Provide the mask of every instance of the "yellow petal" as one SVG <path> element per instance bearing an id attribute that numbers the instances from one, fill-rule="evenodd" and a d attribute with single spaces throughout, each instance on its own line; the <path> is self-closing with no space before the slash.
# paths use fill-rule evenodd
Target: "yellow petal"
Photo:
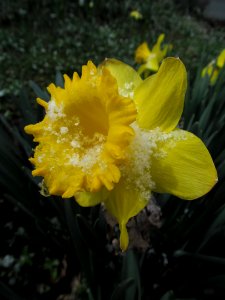
<path id="1" fill-rule="evenodd" d="M 138 11 L 137 10 L 133 10 L 132 12 L 131 10 L 130 17 L 131 17 L 137 20 L 139 20 L 143 19 L 143 15 Z"/>
<path id="2" fill-rule="evenodd" d="M 35 138 L 38 138 L 36 139 L 35 140 L 36 142 L 40 135 L 41 136 L 42 136 L 43 130 L 44 125 L 46 125 L 45 122 L 41 121 L 41 122 L 35 124 L 31 124 L 26 126 L 25 127 L 24 129 L 27 134 L 31 134 L 35 136 Z"/>
<path id="3" fill-rule="evenodd" d="M 207 73 L 208 75 L 209 71 L 209 66 L 207 66 L 203 68 L 201 74 L 202 77 L 205 77 Z"/>
<path id="4" fill-rule="evenodd" d="M 46 111 L 48 107 L 48 103 L 40 98 L 37 98 L 36 100 L 38 104 L 45 108 Z"/>
<path id="5" fill-rule="evenodd" d="M 64 101 L 65 95 L 65 90 L 60 87 L 55 86 L 55 84 L 51 83 L 47 88 L 47 89 L 51 96 L 51 99 L 55 99 L 54 100 L 57 105 L 59 105 Z"/>
<path id="6" fill-rule="evenodd" d="M 155 72 L 158 71 L 159 67 L 159 61 L 158 61 L 156 56 L 153 54 L 151 55 L 150 55 L 148 59 L 146 64 L 146 68 Z"/>
<path id="7" fill-rule="evenodd" d="M 75 198 L 79 205 L 83 206 L 84 207 L 88 207 L 93 206 L 105 201 L 107 198 L 109 194 L 109 192 L 106 188 L 102 188 L 100 191 L 96 192 L 80 192 L 75 194 Z"/>
<path id="8" fill-rule="evenodd" d="M 74 196 L 76 192 L 81 190 L 83 183 L 84 179 L 84 175 L 79 169 L 71 168 L 73 172 L 73 175 L 70 174 L 68 168 L 67 170 L 63 170 L 59 168 L 55 168 L 51 174 L 47 169 L 45 173 L 46 174 L 43 174 L 45 181 L 47 188 L 48 186 L 49 192 L 50 194 L 55 195 L 62 196 L 62 198 L 69 198 Z"/>
<path id="9" fill-rule="evenodd" d="M 123 222 L 119 224 L 120 234 L 120 249 L 121 247 L 122 251 L 126 251 L 127 248 L 129 244 L 129 237 L 128 232 L 126 226 L 126 222 Z"/>
<path id="10" fill-rule="evenodd" d="M 154 55 L 150 55 L 148 61 L 144 64 L 141 65 L 138 70 L 138 74 L 142 75 L 141 74 L 146 70 L 149 70 L 155 72 L 157 72 L 159 68 L 159 63 L 156 56 Z"/>
<path id="11" fill-rule="evenodd" d="M 165 37 L 165 34 L 162 34 L 158 37 L 157 42 L 154 46 L 152 50 L 152 54 L 153 53 L 156 55 L 159 62 L 162 61 L 162 60 L 166 55 L 168 51 L 172 48 L 172 45 L 168 44 L 166 44 L 162 46 L 161 45 Z"/>
<path id="12" fill-rule="evenodd" d="M 210 77 L 212 75 L 213 71 L 215 68 L 215 62 L 213 61 L 209 63 L 202 71 L 202 76 L 203 78 L 206 74 Z"/>
<path id="13" fill-rule="evenodd" d="M 134 90 L 142 81 L 141 77 L 139 75 L 133 68 L 126 64 L 118 60 L 114 59 L 107 59 L 100 65 L 100 70 L 103 66 L 104 67 L 109 70 L 113 77 L 115 77 L 118 85 L 119 91 L 119 92 L 122 96 L 127 97 L 133 98 L 133 94 Z"/>
<path id="14" fill-rule="evenodd" d="M 202 196 L 208 192 L 214 186 L 217 181 L 217 172 L 211 157 L 207 149 L 201 140 L 191 133 L 178 129 L 170 133 L 171 137 L 159 143 L 157 152 L 153 155 L 152 160 L 151 172 L 152 178 L 156 185 L 155 191 L 161 193 L 169 193 L 177 196 L 183 199 L 192 200 Z"/>
<path id="15" fill-rule="evenodd" d="M 117 219 L 121 231 L 120 240 L 120 246 L 123 251 L 127 250 L 129 240 L 126 225 L 130 218 L 136 215 L 147 205 L 148 201 L 145 199 L 141 198 L 140 194 L 135 190 L 129 189 L 129 187 L 125 184 L 122 178 L 120 181 L 114 188 L 110 193 L 108 198 L 105 202 L 106 209 Z"/>
<path id="16" fill-rule="evenodd" d="M 219 75 L 219 71 L 217 67 L 216 70 L 215 68 L 210 78 L 210 81 L 211 85 L 214 85 L 216 82 Z"/>
<path id="17" fill-rule="evenodd" d="M 41 105 L 46 106 L 46 114 L 42 122 L 32 125 L 26 126 L 26 132 L 34 135 L 35 140 L 40 144 L 36 147 L 32 161 L 37 171 L 33 171 L 33 175 L 40 175 L 44 176 L 46 186 L 51 194 L 60 195 L 64 198 L 69 198 L 73 196 L 78 192 L 98 192 L 103 185 L 109 190 L 113 190 L 114 184 L 118 182 L 121 176 L 119 166 L 126 153 L 126 149 L 133 138 L 134 132 L 130 126 L 136 119 L 136 108 L 132 99 L 121 96 L 118 92 L 118 85 L 116 80 L 107 68 L 103 67 L 99 70 L 90 60 L 87 65 L 83 66 L 81 79 L 75 72 L 71 80 L 67 75 L 64 75 L 65 83 L 65 88 L 56 87 L 53 83 L 47 88 L 51 95 L 51 100 L 46 104 L 41 100 L 37 100 Z"/>
<path id="18" fill-rule="evenodd" d="M 220 69 L 221 68 L 225 65 L 225 48 L 220 54 L 217 59 L 217 65 Z"/>
<path id="19" fill-rule="evenodd" d="M 201 76 L 203 77 L 208 76 L 210 79 L 210 84 L 213 85 L 214 85 L 217 79 L 219 74 L 219 70 L 217 66 L 215 66 L 215 61 L 213 61 L 209 63 L 202 71 Z"/>
<path id="20" fill-rule="evenodd" d="M 146 62 L 148 58 L 151 53 L 151 52 L 146 42 L 143 43 L 136 49 L 135 54 L 135 60 L 136 62 L 142 64 L 140 63 Z"/>
<path id="21" fill-rule="evenodd" d="M 162 53 L 161 46 L 161 45 L 165 37 L 165 34 L 160 34 L 155 45 L 153 46 L 152 51 L 153 53 L 158 54 L 156 55 L 160 58 L 158 59 L 163 59 L 164 55 L 162 58 L 161 55 L 161 51 Z"/>
<path id="22" fill-rule="evenodd" d="M 147 129 L 152 129 L 159 127 L 163 132 L 168 132 L 174 129 L 177 125 L 182 113 L 187 83 L 187 77 L 186 70 L 180 59 L 176 58 L 166 58 L 160 67 L 158 73 L 146 79 L 139 85 L 135 91 L 134 98 L 138 112 L 137 120 L 140 127 Z"/>

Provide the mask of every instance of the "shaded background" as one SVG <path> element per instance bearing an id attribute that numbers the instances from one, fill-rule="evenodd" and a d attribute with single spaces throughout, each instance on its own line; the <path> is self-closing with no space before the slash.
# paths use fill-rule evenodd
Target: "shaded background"
<path id="1" fill-rule="evenodd" d="M 136 1 L 132 0 L 122 1 L 89 1 L 85 0 L 75 1 L 48 0 L 34 1 L 23 0 L 17 1 L 10 1 L 2 0 L 0 6 L 0 23 L 1 27 L 0 34 L 0 52 L 1 72 L 0 83 L 1 95 L 8 92 L 17 93 L 21 86 L 21 82 L 25 83 L 30 79 L 34 80 L 44 87 L 54 79 L 55 70 L 70 74 L 75 70 L 80 70 L 80 66 L 91 59 L 98 65 L 105 57 L 116 57 L 134 65 L 134 51 L 141 42 L 147 41 L 152 45 L 160 33 L 164 32 L 168 41 L 173 43 L 174 47 L 173 55 L 179 55 L 189 69 L 195 70 L 201 57 L 202 52 L 206 52 L 205 63 L 216 56 L 224 45 L 224 28 L 215 19 L 204 20 L 204 13 L 207 8 L 204 1 L 199 1 L 202 5 L 196 5 L 196 1 Z M 132 10 L 140 10 L 144 19 L 137 21 L 128 16 Z"/>
<path id="2" fill-rule="evenodd" d="M 114 1 L 55 1 L 46 0 L 36 1 L 4 1 L 0 3 L 0 138 L 0 228 L 2 240 L 0 250 L 0 299 L 86 299 L 90 300 L 183 299 L 225 299 L 225 183 L 225 160 L 224 156 L 225 136 L 224 130 L 225 110 L 225 73 L 223 69 L 215 86 L 211 87 L 207 78 L 203 80 L 200 75 L 202 67 L 217 56 L 225 46 L 225 29 L 223 21 L 210 5 L 217 2 L 217 11 L 222 12 L 221 1 L 189 1 Z M 62 72 L 71 75 L 90 59 L 97 65 L 106 57 L 116 57 L 134 66 L 134 51 L 141 42 L 146 41 L 152 46 L 160 33 L 166 33 L 166 42 L 173 44 L 172 55 L 180 57 L 186 65 L 190 83 L 183 119 L 183 127 L 195 133 L 205 141 L 215 161 L 219 174 L 219 183 L 208 195 L 194 202 L 187 202 L 168 195 L 155 195 L 150 205 L 136 218 L 130 222 L 131 249 L 123 255 L 118 248 L 118 228 L 101 207 L 81 208 L 71 199 L 66 201 L 56 197 L 45 197 L 39 193 L 40 179 L 31 177 L 32 166 L 27 162 L 34 146 L 30 138 L 23 133 L 24 125 L 40 121 L 43 111 L 34 104 L 35 94 L 47 100 L 46 86 L 54 80 L 58 86 L 63 86 Z M 144 17 L 140 20 L 130 18 L 131 10 L 138 10 Z"/>

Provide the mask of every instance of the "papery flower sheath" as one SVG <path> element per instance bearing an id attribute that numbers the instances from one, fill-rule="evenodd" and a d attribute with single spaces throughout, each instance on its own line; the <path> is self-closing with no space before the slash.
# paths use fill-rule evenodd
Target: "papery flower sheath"
<path id="1" fill-rule="evenodd" d="M 225 63 L 225 48 L 224 51 L 223 49 L 219 55 L 216 60 L 212 60 L 202 71 L 202 77 L 208 76 L 210 79 L 210 84 L 213 85 L 216 83 L 217 79 L 222 68 L 224 67 Z"/>
<path id="2" fill-rule="evenodd" d="M 44 119 L 39 123 L 25 127 L 26 132 L 34 135 L 34 139 L 38 144 L 34 151 L 34 156 L 30 159 L 36 168 L 32 172 L 34 176 L 43 176 L 45 184 L 51 195 L 59 195 L 65 198 L 74 197 L 81 206 L 92 206 L 102 202 L 110 213 L 117 219 L 121 231 L 120 240 L 120 245 L 123 251 L 127 249 L 129 240 L 126 225 L 130 218 L 138 214 L 147 204 L 153 191 L 160 193 L 170 193 L 183 199 L 192 200 L 205 194 L 213 187 L 217 180 L 217 173 L 209 152 L 201 140 L 192 133 L 177 128 L 183 109 L 187 81 L 185 68 L 182 62 L 176 58 L 166 58 L 156 74 L 143 80 L 133 68 L 115 59 L 107 59 L 97 68 L 90 60 L 87 65 L 83 66 L 81 78 L 75 72 L 72 79 L 65 75 L 65 88 L 57 87 L 53 84 L 47 87 L 52 99 L 47 103 L 38 97 L 37 102 L 45 108 L 46 113 Z"/>
<path id="3" fill-rule="evenodd" d="M 172 48 L 172 44 L 166 44 L 162 45 L 163 41 L 165 37 L 165 34 L 160 34 L 155 45 L 154 45 L 152 49 L 149 48 L 147 43 L 145 42 L 143 43 L 136 49 L 135 54 L 135 60 L 138 64 L 142 64 L 141 65 L 138 70 L 138 72 L 140 75 L 147 70 L 148 71 L 153 72 L 157 72 L 160 64 L 163 59 Z"/>

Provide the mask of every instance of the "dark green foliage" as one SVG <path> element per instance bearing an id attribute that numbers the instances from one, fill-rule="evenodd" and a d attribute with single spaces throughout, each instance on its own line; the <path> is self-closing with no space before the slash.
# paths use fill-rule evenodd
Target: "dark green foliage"
<path id="1" fill-rule="evenodd" d="M 17 127 L 9 125 L 5 117 L 1 116 L 1 140 L 0 147 L 1 169 L 0 183 L 3 191 L 1 206 L 1 212 L 6 212 L 1 219 L 7 235 L 3 235 L 4 245 L 1 251 L 1 263 L 0 270 L 3 281 L 0 287 L 0 296 L 10 300 L 14 294 L 27 299 L 36 299 L 37 295 L 42 299 L 55 299 L 61 294 L 71 293 L 70 284 L 75 277 L 76 285 L 72 294 L 80 299 L 123 299 L 127 300 L 146 299 L 205 299 L 218 297 L 221 293 L 225 295 L 223 280 L 225 276 L 225 257 L 224 241 L 225 219 L 224 196 L 225 190 L 224 155 L 225 140 L 224 131 L 225 116 L 224 93 L 224 69 L 221 73 L 215 86 L 209 86 L 209 78 L 200 78 L 201 66 L 196 77 L 189 87 L 183 118 L 183 127 L 199 135 L 208 146 L 216 164 L 219 176 L 219 181 L 212 191 L 200 200 L 192 201 L 184 201 L 168 195 L 156 195 L 156 202 L 161 206 L 163 219 L 162 228 L 153 228 L 149 233 L 151 244 L 146 250 L 138 251 L 130 250 L 122 255 L 112 241 L 117 237 L 117 233 L 111 231 L 105 221 L 105 217 L 100 206 L 92 208 L 80 208 L 73 199 L 65 200 L 55 197 L 44 198 L 39 192 L 39 181 L 30 175 L 31 167 L 27 159 L 32 153 L 32 141 Z M 35 122 L 41 118 L 40 110 L 29 103 L 24 89 L 18 102 L 21 113 L 17 123 L 23 125 Z M 48 99 L 48 95 L 32 82 L 31 86 L 38 96 Z M 58 73 L 55 78 L 58 85 L 63 85 L 62 75 Z M 8 216 L 13 214 L 13 219 Z"/>
<path id="2" fill-rule="evenodd" d="M 161 202 L 164 221 L 162 228 L 152 236 L 152 240 L 156 257 L 162 251 L 166 258 L 166 267 L 164 261 L 163 271 L 158 274 L 158 288 L 152 293 L 150 292 L 149 297 L 155 293 L 156 300 L 163 293 L 163 289 L 167 290 L 166 299 L 188 298 L 199 299 L 217 299 L 221 294 L 225 296 L 225 288 L 221 281 L 225 273 L 224 231 L 225 227 L 224 202 L 225 198 L 224 194 L 225 178 L 224 168 L 225 154 L 224 150 L 225 146 L 225 138 L 224 134 L 225 126 L 225 91 L 224 87 L 225 81 L 225 69 L 222 70 L 215 86 L 209 86 L 209 78 L 201 78 L 200 74 L 202 67 L 200 66 L 196 78 L 189 89 L 183 118 L 184 128 L 195 133 L 202 138 L 208 147 L 217 167 L 219 180 L 213 190 L 200 200 L 189 202 L 178 200 L 172 196 L 159 196 L 157 200 Z M 168 292 L 173 289 L 173 293 Z"/>
<path id="3" fill-rule="evenodd" d="M 115 295 L 124 294 L 123 287 L 132 286 L 127 279 L 130 275 L 126 273 L 126 266 L 124 269 L 123 282 L 120 286 L 120 268 L 122 261 L 121 255 L 117 254 L 111 243 L 111 238 L 107 238 L 108 230 L 102 210 L 99 205 L 93 208 L 82 208 L 72 199 L 66 201 L 56 197 L 50 197 L 46 198 L 41 195 L 39 186 L 40 180 L 32 177 L 30 172 L 31 166 L 28 161 L 28 157 L 32 155 L 32 142 L 23 132 L 23 125 L 38 121 L 40 114 L 38 107 L 27 107 L 25 90 L 23 90 L 18 104 L 21 114 L 18 122 L 23 124 L 20 131 L 14 126 L 9 125 L 5 117 L 1 116 L 0 131 L 1 142 L 0 149 L 1 166 L 0 171 L 0 185 L 3 192 L 1 198 L 1 222 L 6 234 L 2 237 L 4 246 L 1 250 L 0 271 L 2 282 L 0 289 L 0 296 L 10 300 L 14 293 L 26 299 L 36 299 L 37 295 L 42 295 L 41 299 L 55 299 L 61 294 L 71 293 L 70 285 L 73 280 L 77 281 L 74 293 L 80 299 L 109 299 L 114 289 Z M 45 93 L 36 84 L 31 83 L 32 87 L 39 96 L 48 98 Z M 57 73 L 56 80 L 62 84 L 62 76 Z M 131 275 L 137 277 L 132 270 Z"/>
<path id="4" fill-rule="evenodd" d="M 134 280 L 133 278 L 129 278 L 127 279 L 126 279 L 119 284 L 118 285 L 114 291 L 112 296 L 110 300 L 120 300 L 125 299 L 126 296 L 125 295 L 128 290 L 129 292 L 129 289 L 134 287 Z M 135 294 L 132 294 L 132 297 L 126 299 L 135 299 Z"/>
<path id="5" fill-rule="evenodd" d="M 105 1 L 101 0 L 93 1 L 89 0 L 79 1 L 43 0 L 39 1 L 23 0 L 8 1 L 2 0 L 0 4 L 0 61 L 1 65 L 0 82 L 0 95 L 16 94 L 20 91 L 21 81 L 25 84 L 31 79 L 44 86 L 53 81 L 54 74 L 59 70 L 63 73 L 71 74 L 75 71 L 80 71 L 80 66 L 90 59 L 98 64 L 106 57 L 112 57 L 120 59 L 134 65 L 134 51 L 141 42 L 146 41 L 152 46 L 160 33 L 165 32 L 167 43 L 173 43 L 172 55 L 181 57 L 191 70 L 196 70 L 199 60 L 199 53 L 206 52 L 208 57 L 205 57 L 204 63 L 217 56 L 224 46 L 224 37 L 225 31 L 223 27 L 214 27 L 202 19 L 200 15 L 196 17 L 180 11 L 180 5 L 175 4 L 172 0 L 151 0 L 144 1 L 128 0 L 124 1 L 114 0 Z M 130 12 L 135 9 L 139 10 L 143 16 L 143 20 L 138 21 L 129 17 Z"/>
<path id="6" fill-rule="evenodd" d="M 221 299 L 225 298 L 225 124 L 225 68 L 221 73 L 215 86 L 210 86 L 208 78 L 201 78 L 201 71 L 206 62 L 221 52 L 224 37 L 223 29 L 218 28 L 214 30 L 210 25 L 199 23 L 192 17 L 181 15 L 172 1 L 125 1 L 123 6 L 120 1 L 95 1 L 94 6 L 90 7 L 90 1 L 79 2 L 57 1 L 24 1 L 4 1 L 0 4 L 1 42 L 1 67 L 5 70 L 0 77 L 0 88 L 5 90 L 1 95 L 0 140 L 0 216 L 1 234 L 0 263 L 0 299 L 19 300 L 56 299 L 61 295 L 70 295 L 71 299 L 88 300 L 136 300 Z M 64 80 L 60 71 L 71 73 L 90 58 L 97 64 L 106 56 L 118 57 L 132 64 L 134 51 L 138 44 L 147 38 L 150 42 L 162 32 L 166 32 L 167 41 L 174 44 L 174 53 L 182 57 L 188 67 L 190 81 L 182 123 L 183 128 L 195 133 L 204 140 L 215 162 L 219 176 L 219 181 L 212 191 L 197 201 L 184 201 L 169 195 L 155 195 L 155 201 L 162 211 L 162 226 L 158 228 L 152 226 L 147 233 L 150 243 L 147 248 L 131 249 L 122 254 L 118 248 L 118 226 L 111 228 L 106 221 L 106 216 L 101 206 L 90 208 L 80 208 L 73 199 L 63 200 L 57 197 L 45 197 L 40 194 L 40 178 L 32 178 L 31 173 L 32 167 L 28 160 L 32 153 L 33 143 L 30 137 L 24 134 L 23 128 L 26 124 L 35 123 L 42 119 L 43 111 L 29 96 L 31 89 L 23 89 L 18 95 L 20 80 L 27 81 L 31 78 L 45 84 L 52 81 L 54 72 L 56 85 L 63 86 Z M 30 85 L 35 95 L 49 101 L 49 94 L 31 80 Z M 133 9 L 139 9 L 145 18 L 138 22 L 129 18 L 129 12 Z M 205 48 L 209 53 L 201 58 L 200 52 Z M 49 17 L 39 18 L 42 14 Z M 32 30 L 28 31 L 27 23 Z"/>

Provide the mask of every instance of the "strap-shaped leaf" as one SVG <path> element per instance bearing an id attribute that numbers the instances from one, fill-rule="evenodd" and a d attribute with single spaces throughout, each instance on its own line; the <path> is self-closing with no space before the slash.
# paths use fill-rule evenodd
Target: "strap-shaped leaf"
<path id="1" fill-rule="evenodd" d="M 126 279 L 119 284 L 118 284 L 113 293 L 110 300 L 122 300 L 126 299 L 124 297 L 127 289 L 133 286 L 134 284 L 135 286 L 135 280 L 132 278 L 128 278 Z"/>

